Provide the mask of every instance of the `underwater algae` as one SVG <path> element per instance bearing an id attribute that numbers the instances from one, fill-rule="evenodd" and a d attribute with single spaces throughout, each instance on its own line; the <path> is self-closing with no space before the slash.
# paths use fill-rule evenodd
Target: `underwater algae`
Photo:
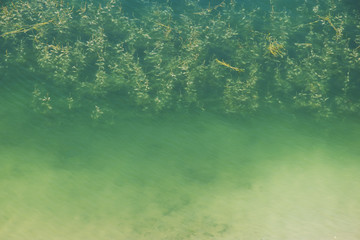
<path id="1" fill-rule="evenodd" d="M 359 12 L 348 3 L 341 0 L 299 1 L 288 4 L 275 0 L 260 3 L 256 6 L 245 1 L 211 1 L 205 4 L 201 1 L 135 1 L 131 3 L 120 1 L 61 2 L 53 1 L 18 1 L 1 6 L 0 31 L 0 67 L 4 81 L 11 81 L 11 69 L 21 66 L 26 75 L 38 75 L 38 80 L 33 83 L 33 110 L 43 114 L 71 114 L 78 111 L 86 111 L 94 119 L 116 115 L 120 109 L 129 107 L 148 112 L 165 112 L 171 110 L 205 111 L 246 115 L 266 109 L 279 109 L 290 112 L 304 112 L 322 117 L 357 115 L 359 110 L 359 17 Z"/>

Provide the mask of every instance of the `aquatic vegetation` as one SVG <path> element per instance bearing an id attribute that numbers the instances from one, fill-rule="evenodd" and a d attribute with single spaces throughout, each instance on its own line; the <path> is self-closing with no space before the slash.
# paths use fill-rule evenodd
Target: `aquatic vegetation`
<path id="1" fill-rule="evenodd" d="M 359 50 L 360 40 L 360 13 L 352 10 L 341 0 L 325 0 L 315 3 L 300 1 L 293 4 L 292 13 L 282 6 L 280 0 L 272 0 L 269 4 L 253 7 L 231 0 L 214 1 L 208 6 L 199 1 L 189 0 L 177 3 L 140 0 L 137 13 L 121 0 L 112 0 L 100 5 L 92 1 L 75 5 L 56 0 L 40 1 L 20 1 L 4 4 L 0 12 L 0 68 L 4 81 L 9 81 L 7 71 L 21 65 L 26 74 L 37 75 L 39 80 L 33 83 L 42 94 L 34 96 L 33 106 L 36 111 L 51 114 L 61 114 L 83 109 L 90 116 L 96 116 L 95 105 L 107 110 L 100 116 L 105 117 L 107 113 L 115 114 L 119 108 L 131 107 L 141 111 L 158 112 L 170 110 L 199 110 L 247 114 L 262 108 L 278 108 L 288 111 L 304 111 L 315 115 L 358 114 L 360 110 Z M 41 101 L 47 94 L 51 97 L 51 101 Z"/>
<path id="2" fill-rule="evenodd" d="M 49 21 L 41 23 L 37 23 L 30 26 L 23 26 L 22 28 L 18 29 L 8 32 L 6 32 L 0 35 L 0 37 L 5 37 L 7 35 L 13 35 L 19 33 L 25 33 L 31 30 L 36 30 L 41 26 L 46 25 L 54 21 L 52 20 Z"/>
<path id="3" fill-rule="evenodd" d="M 222 65 L 238 72 L 242 72 L 245 70 L 235 67 L 234 67 L 223 61 L 221 61 L 217 59 L 214 60 L 221 65 Z"/>
<path id="4" fill-rule="evenodd" d="M 224 7 L 225 5 L 225 0 L 222 1 L 222 2 L 217 5 L 213 7 L 210 6 L 210 1 L 209 4 L 208 8 L 207 8 L 204 10 L 200 12 L 196 12 L 192 14 L 203 15 L 204 15 L 208 14 L 221 7 Z"/>
<path id="5" fill-rule="evenodd" d="M 269 35 L 266 39 L 267 39 L 268 43 L 268 49 L 270 52 L 272 56 L 277 57 L 284 57 L 285 55 L 285 48 L 283 44 L 281 44 L 274 39 L 274 38 Z"/>
<path id="6" fill-rule="evenodd" d="M 36 87 L 32 93 L 33 96 L 32 103 L 34 110 L 43 114 L 48 114 L 53 109 L 51 101 L 51 96 L 50 98 L 49 93 L 46 93 L 46 95 L 43 95 L 40 89 L 37 88 Z"/>
<path id="7" fill-rule="evenodd" d="M 95 120 L 99 119 L 104 113 L 100 108 L 99 106 L 95 105 L 95 109 L 92 111 L 91 118 Z"/>
<path id="8" fill-rule="evenodd" d="M 331 20 L 330 15 L 329 15 L 325 17 L 323 17 L 319 16 L 320 19 L 327 22 L 335 31 L 336 33 L 336 38 L 340 38 L 342 34 L 342 30 L 344 29 L 338 27 L 338 28 L 334 26 L 334 25 Z"/>

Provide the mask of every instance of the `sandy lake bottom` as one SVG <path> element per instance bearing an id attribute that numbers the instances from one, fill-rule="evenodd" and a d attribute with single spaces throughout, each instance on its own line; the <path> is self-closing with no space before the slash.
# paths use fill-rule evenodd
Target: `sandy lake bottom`
<path id="1" fill-rule="evenodd" d="M 15 115 L 10 118 L 2 118 L 0 136 L 0 189 L 0 239 L 16 240 L 31 239 L 41 240 L 80 239 L 96 240 L 121 239 L 127 240 L 154 239 L 221 239 L 232 240 L 243 239 L 266 240 L 291 239 L 326 240 L 335 239 L 354 240 L 360 238 L 360 185 L 359 138 L 360 126 L 353 123 L 324 124 L 266 118 L 249 120 L 230 120 L 207 114 L 170 116 L 157 119 L 124 119 L 110 126 L 101 126 L 80 121 L 62 125 L 42 124 Z"/>

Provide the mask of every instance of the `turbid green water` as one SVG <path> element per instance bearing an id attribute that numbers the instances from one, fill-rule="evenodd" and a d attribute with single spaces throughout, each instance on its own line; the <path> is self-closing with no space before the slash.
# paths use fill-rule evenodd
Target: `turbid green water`
<path id="1" fill-rule="evenodd" d="M 360 24 L 359 4 L 351 0 L 286 1 L 187 0 L 183 1 L 143 0 L 78 1 L 39 0 L 35 1 L 0 1 L 0 240 L 273 240 L 360 240 L 360 125 L 358 118 L 360 111 Z"/>
<path id="2" fill-rule="evenodd" d="M 40 117 L 27 110 L 26 94 L 13 94 L 9 87 L 2 95 L 0 130 L 0 210 L 0 239 L 16 240 L 31 239 L 45 239 L 49 240 L 72 239 L 104 240 L 113 239 L 278 239 L 339 239 L 354 240 L 360 238 L 360 182 L 359 141 L 360 125 L 350 121 L 319 122 L 287 116 L 269 116 L 243 119 L 236 119 L 208 114 L 165 114 L 155 117 L 128 114 L 111 124 L 99 124 L 79 118 L 55 124 L 56 120 Z"/>

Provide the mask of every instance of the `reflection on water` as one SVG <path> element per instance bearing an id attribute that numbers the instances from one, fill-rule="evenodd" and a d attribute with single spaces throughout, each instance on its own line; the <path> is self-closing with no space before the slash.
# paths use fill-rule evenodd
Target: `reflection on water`
<path id="1" fill-rule="evenodd" d="M 360 239 L 360 207 L 359 142 L 356 137 L 360 130 L 360 126 L 349 122 L 321 124 L 277 118 L 242 120 L 226 119 L 204 114 L 193 116 L 176 114 L 155 119 L 135 118 L 123 119 L 110 126 L 104 126 L 78 121 L 60 125 L 45 124 L 31 119 L 30 114 L 13 111 L 11 117 L 0 120 L 0 189 L 0 239 L 18 240 L 31 239 L 207 239 L 336 239 Z M 2 114 L 12 112 L 4 108 Z M 15 124 L 11 119 L 18 119 Z"/>

